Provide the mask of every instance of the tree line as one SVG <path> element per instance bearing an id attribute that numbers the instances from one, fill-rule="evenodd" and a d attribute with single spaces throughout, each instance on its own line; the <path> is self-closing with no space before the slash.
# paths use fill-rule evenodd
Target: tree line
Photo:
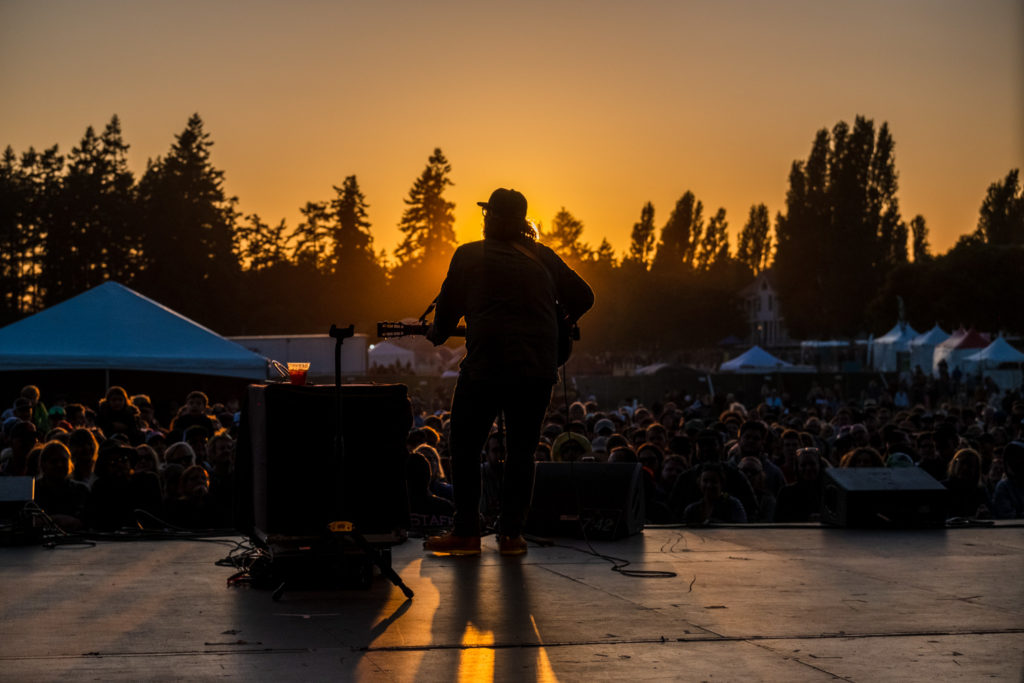
<path id="1" fill-rule="evenodd" d="M 332 323 L 356 323 L 358 331 L 371 332 L 376 321 L 418 315 L 437 290 L 455 245 L 454 204 L 446 198 L 453 167 L 440 149 L 435 149 L 409 190 L 400 224 L 401 242 L 391 254 L 374 246 L 369 204 L 354 174 L 343 178 L 325 197 L 305 202 L 298 225 L 268 224 L 258 214 L 242 215 L 238 200 L 224 192 L 224 172 L 211 164 L 212 139 L 198 114 L 191 116 L 165 156 L 149 161 L 138 179 L 127 167 L 127 145 L 116 115 L 98 135 L 91 126 L 66 156 L 56 146 L 17 154 L 8 146 L 0 162 L 0 324 L 7 324 L 111 279 L 118 281 L 223 334 L 323 333 Z M 898 296 L 904 298 L 914 326 L 974 324 L 983 328 L 1024 332 L 1024 313 L 1003 296 L 1024 263 L 1024 203 L 1017 169 L 992 184 L 982 201 L 977 227 L 945 255 L 931 255 L 924 217 L 904 221 L 899 209 L 893 139 L 887 127 L 858 116 L 852 127 L 843 122 L 816 134 L 808 159 L 792 163 L 785 208 L 772 219 L 765 204 L 752 205 L 732 249 L 725 209 L 708 210 L 691 191 L 684 191 L 659 229 L 652 202 L 642 206 L 625 253 L 617 254 L 606 238 L 594 246 L 586 239 L 584 222 L 563 207 L 539 236 L 582 273 L 595 288 L 598 304 L 587 320 L 583 347 L 593 351 L 659 352 L 714 345 L 727 335 L 746 336 L 745 314 L 737 293 L 759 273 L 770 269 L 788 327 L 796 338 L 849 336 L 892 326 Z"/>

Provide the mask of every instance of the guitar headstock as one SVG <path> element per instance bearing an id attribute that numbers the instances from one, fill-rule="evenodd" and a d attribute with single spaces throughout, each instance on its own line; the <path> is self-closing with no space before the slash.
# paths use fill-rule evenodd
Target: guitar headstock
<path id="1" fill-rule="evenodd" d="M 382 322 L 377 322 L 377 336 L 384 339 L 390 339 L 411 336 L 423 336 L 427 335 L 430 329 L 430 324 L 424 323 Z M 458 326 L 450 335 L 454 337 L 464 337 L 467 329 L 463 326 Z"/>
<path id="2" fill-rule="evenodd" d="M 406 332 L 407 324 L 400 322 L 389 322 L 386 321 L 377 323 L 377 336 L 386 339 L 397 338 L 405 336 L 409 333 Z"/>
<path id="3" fill-rule="evenodd" d="M 377 327 L 377 335 L 382 338 L 387 339 L 418 335 L 426 335 L 429 329 L 429 325 L 420 323 L 416 324 L 412 324 L 400 322 L 378 322 Z"/>

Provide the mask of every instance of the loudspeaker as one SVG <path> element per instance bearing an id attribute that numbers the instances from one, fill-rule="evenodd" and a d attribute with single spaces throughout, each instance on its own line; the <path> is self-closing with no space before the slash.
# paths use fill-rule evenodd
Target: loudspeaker
<path id="1" fill-rule="evenodd" d="M 0 503 L 14 502 L 15 503 L 23 503 L 34 500 L 34 490 L 35 478 L 30 476 L 9 476 L 5 477 L 0 477 Z"/>
<path id="2" fill-rule="evenodd" d="M 948 491 L 928 473 L 916 467 L 900 468 L 832 468 L 824 471 L 825 483 L 822 498 L 822 521 L 827 524 L 845 527 L 907 527 L 944 526 L 948 505 Z"/>
<path id="3" fill-rule="evenodd" d="M 535 484 L 532 505 L 524 528 L 527 533 L 542 536 L 585 538 L 593 540 L 614 540 L 639 533 L 644 528 L 645 506 L 642 466 L 635 463 L 541 462 L 536 464 Z"/>
<path id="4" fill-rule="evenodd" d="M 346 385 L 342 387 L 342 409 L 344 462 L 337 461 L 335 445 L 336 404 L 334 386 L 295 386 L 288 384 L 249 385 L 243 413 L 236 462 L 236 517 L 238 528 L 266 542 L 269 537 L 322 537 L 331 521 L 350 521 L 363 536 L 390 535 L 408 527 L 408 505 L 404 474 L 407 455 L 405 440 L 413 421 L 406 385 Z"/>

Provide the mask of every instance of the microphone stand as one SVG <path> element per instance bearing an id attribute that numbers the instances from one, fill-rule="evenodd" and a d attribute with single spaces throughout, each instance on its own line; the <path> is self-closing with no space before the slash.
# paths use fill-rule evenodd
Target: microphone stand
<path id="1" fill-rule="evenodd" d="M 335 402 L 335 444 L 336 466 L 340 474 L 339 481 L 344 477 L 345 452 L 343 434 L 342 383 L 341 385 L 341 348 L 344 340 L 354 335 L 354 325 L 343 328 L 339 328 L 332 324 L 328 335 L 336 340 L 334 352 Z M 414 593 L 394 570 L 389 561 L 385 561 L 380 552 L 369 543 L 351 521 L 340 520 L 329 523 L 328 528 L 331 533 L 345 540 L 351 541 L 365 553 L 384 576 L 390 580 L 408 598 L 412 598 Z"/>

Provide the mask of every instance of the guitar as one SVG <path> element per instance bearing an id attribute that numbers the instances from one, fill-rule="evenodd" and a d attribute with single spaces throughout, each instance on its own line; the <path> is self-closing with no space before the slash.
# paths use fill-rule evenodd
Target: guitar
<path id="1" fill-rule="evenodd" d="M 384 322 L 377 322 L 377 336 L 383 339 L 389 339 L 410 336 L 425 336 L 431 324 L 423 323 Z M 580 331 L 577 324 L 568 322 L 568 318 L 561 318 L 559 322 L 558 366 L 562 365 L 567 361 L 572 349 L 572 342 L 580 340 Z M 467 329 L 463 326 L 458 326 L 451 336 L 460 337 L 465 337 Z"/>

